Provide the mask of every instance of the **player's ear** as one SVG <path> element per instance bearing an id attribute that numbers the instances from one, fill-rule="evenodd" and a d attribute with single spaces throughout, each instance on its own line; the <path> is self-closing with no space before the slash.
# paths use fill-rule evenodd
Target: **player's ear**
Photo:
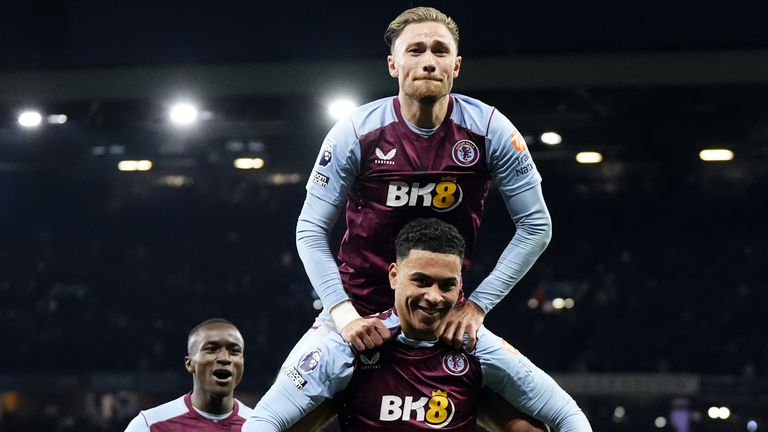
<path id="1" fill-rule="evenodd" d="M 392 262 L 389 266 L 388 272 L 390 285 L 392 290 L 394 290 L 397 284 L 397 264 Z"/>
<path id="2" fill-rule="evenodd" d="M 185 368 L 189 371 L 187 372 L 194 373 L 195 371 L 195 366 L 190 356 L 185 356 Z"/>
<path id="3" fill-rule="evenodd" d="M 456 78 L 460 75 L 459 74 L 461 66 L 462 58 L 461 56 L 457 56 L 455 62 L 453 70 L 453 77 Z"/>
<path id="4" fill-rule="evenodd" d="M 388 68 L 390 74 L 393 78 L 397 78 L 399 74 L 399 73 L 395 59 L 395 56 L 392 54 L 387 56 L 387 60 Z"/>

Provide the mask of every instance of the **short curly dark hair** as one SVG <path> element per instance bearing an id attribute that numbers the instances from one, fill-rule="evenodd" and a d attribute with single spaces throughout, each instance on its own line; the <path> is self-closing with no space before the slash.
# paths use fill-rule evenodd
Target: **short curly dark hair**
<path id="1" fill-rule="evenodd" d="M 399 261 L 407 257 L 411 250 L 415 249 L 439 253 L 452 254 L 463 258 L 465 249 L 465 240 L 454 226 L 441 220 L 434 218 L 420 218 L 412 221 L 406 224 L 399 232 L 395 241 L 395 245 L 396 259 Z"/>

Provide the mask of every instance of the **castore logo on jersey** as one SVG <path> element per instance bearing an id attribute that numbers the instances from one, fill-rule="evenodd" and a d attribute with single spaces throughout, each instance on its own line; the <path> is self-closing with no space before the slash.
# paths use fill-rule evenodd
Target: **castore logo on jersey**
<path id="1" fill-rule="evenodd" d="M 375 149 L 375 153 L 377 157 L 374 162 L 378 164 L 383 164 L 394 165 L 395 162 L 392 160 L 395 156 L 398 150 L 394 148 L 385 154 L 380 148 L 376 147 Z"/>

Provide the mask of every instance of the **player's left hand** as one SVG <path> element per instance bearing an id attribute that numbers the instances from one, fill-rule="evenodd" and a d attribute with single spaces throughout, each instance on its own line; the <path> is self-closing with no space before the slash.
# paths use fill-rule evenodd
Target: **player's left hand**
<path id="1" fill-rule="evenodd" d="M 447 345 L 452 346 L 456 349 L 460 349 L 464 342 L 464 334 L 468 336 L 466 349 L 469 353 L 474 350 L 477 338 L 477 332 L 484 320 L 485 312 L 475 303 L 468 299 L 462 303 L 455 306 L 447 315 L 440 326 L 437 330 L 438 337 Z"/>

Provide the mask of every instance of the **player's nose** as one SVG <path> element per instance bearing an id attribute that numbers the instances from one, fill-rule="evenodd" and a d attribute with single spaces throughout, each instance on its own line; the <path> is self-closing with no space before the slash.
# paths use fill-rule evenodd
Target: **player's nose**
<path id="1" fill-rule="evenodd" d="M 435 283 L 427 289 L 424 295 L 424 299 L 432 305 L 436 305 L 442 301 L 442 293 L 437 283 Z"/>

